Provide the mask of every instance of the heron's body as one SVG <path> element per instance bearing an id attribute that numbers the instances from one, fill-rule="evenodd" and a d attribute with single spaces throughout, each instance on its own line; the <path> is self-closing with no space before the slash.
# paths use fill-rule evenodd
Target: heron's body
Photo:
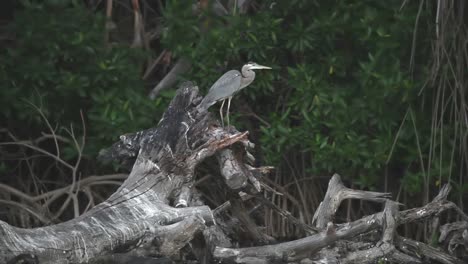
<path id="1" fill-rule="evenodd" d="M 227 99 L 231 96 L 238 92 L 241 88 L 241 73 L 237 70 L 231 70 L 227 72 L 213 84 L 208 93 L 201 102 L 200 107 L 201 109 L 206 110 L 211 106 L 217 102 Z"/>
<path id="2" fill-rule="evenodd" d="M 272 69 L 265 66 L 259 65 L 255 63 L 250 62 L 242 67 L 242 73 L 236 70 L 231 70 L 227 72 L 223 75 L 213 84 L 208 93 L 204 98 L 200 104 L 199 107 L 200 110 L 205 111 L 211 106 L 219 101 L 223 101 L 220 112 L 222 121 L 223 121 L 222 108 L 224 104 L 224 100 L 228 99 L 228 103 L 227 118 L 229 124 L 229 113 L 230 103 L 232 96 L 247 86 L 252 83 L 255 78 L 255 74 L 254 69 Z"/>

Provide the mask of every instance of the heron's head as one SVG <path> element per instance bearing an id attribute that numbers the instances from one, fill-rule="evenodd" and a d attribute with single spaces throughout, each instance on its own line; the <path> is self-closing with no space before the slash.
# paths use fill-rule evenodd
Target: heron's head
<path id="1" fill-rule="evenodd" d="M 266 69 L 272 69 L 271 67 L 267 67 L 267 66 L 260 65 L 254 62 L 249 62 L 243 66 L 248 70 Z"/>

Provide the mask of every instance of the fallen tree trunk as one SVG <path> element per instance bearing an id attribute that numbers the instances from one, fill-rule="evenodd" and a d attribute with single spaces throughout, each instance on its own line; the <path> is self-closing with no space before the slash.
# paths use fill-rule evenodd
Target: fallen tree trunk
<path id="1" fill-rule="evenodd" d="M 396 229 L 398 225 L 436 217 L 445 210 L 456 209 L 464 220 L 450 226 L 444 226 L 444 235 L 453 250 L 463 244 L 468 245 L 468 235 L 456 236 L 454 232 L 461 234 L 468 233 L 468 218 L 452 203 L 446 200 L 450 187 L 446 185 L 432 202 L 423 207 L 402 211 L 398 211 L 398 204 L 389 200 L 389 194 L 354 190 L 345 187 L 337 174 L 331 178 L 326 196 L 314 215 L 313 226 L 305 224 L 288 212 L 278 207 L 260 194 L 262 185 L 269 191 L 274 190 L 261 181 L 261 174 L 270 168 L 253 168 L 247 164 L 254 158 L 248 151 L 254 145 L 247 140 L 247 132 L 241 133 L 232 128 L 224 129 L 206 112 L 200 112 L 195 108 L 200 99 L 197 87 L 187 82 L 180 89 L 157 126 L 144 131 L 121 136 L 120 141 L 101 153 L 100 158 L 104 160 L 118 160 L 133 166 L 130 175 L 118 190 L 105 201 L 79 217 L 64 223 L 32 229 L 20 229 L 0 221 L 0 263 L 104 263 L 126 263 L 153 257 L 149 263 L 171 263 L 173 259 L 183 260 L 187 255 L 195 256 L 199 263 L 209 263 L 213 260 L 228 263 L 316 262 L 325 263 L 373 263 L 385 257 L 401 263 L 422 263 L 428 259 L 446 263 L 462 263 L 460 259 L 445 252 L 398 236 Z M 249 199 L 258 199 L 258 206 L 266 205 L 310 236 L 280 244 L 263 232 L 250 215 L 243 202 Z M 196 166 L 210 156 L 215 156 L 224 182 L 222 191 L 227 192 L 230 200 L 213 210 L 201 201 L 194 185 Z M 385 203 L 385 211 L 348 223 L 335 225 L 334 216 L 343 199 L 359 199 Z M 241 225 L 255 247 L 243 248 L 234 248 L 236 231 Z M 428 252 L 426 259 L 417 252 Z M 368 236 L 373 232 L 378 232 L 377 236 Z"/>
<path id="2" fill-rule="evenodd" d="M 400 237 L 396 248 L 393 240 L 397 235 L 395 230 L 398 225 L 418 221 L 422 221 L 432 217 L 436 217 L 445 210 L 457 208 L 454 204 L 446 200 L 450 188 L 447 184 L 441 190 L 438 196 L 431 202 L 424 207 L 398 212 L 397 203 L 386 199 L 386 208 L 383 212 L 367 216 L 353 222 L 336 225 L 330 220 L 321 232 L 304 238 L 274 245 L 237 249 L 217 247 L 214 252 L 214 256 L 218 259 L 229 260 L 236 263 L 268 263 L 272 261 L 278 261 L 291 262 L 311 258 L 320 263 L 374 263 L 381 259 L 387 259 L 402 263 L 424 263 L 417 256 L 423 257 L 443 263 L 466 263 L 444 252 L 429 254 L 429 251 L 438 251 L 433 248 L 422 243 L 416 243 L 415 248 L 409 249 L 409 240 Z M 332 219 L 343 198 L 363 198 L 367 200 L 380 201 L 387 195 L 373 192 L 364 192 L 357 190 L 353 190 L 343 187 L 339 175 L 334 175 L 330 181 L 329 187 L 324 199 L 314 217 L 319 219 L 316 223 L 321 223 L 326 219 Z M 350 252 L 344 252 L 340 255 L 336 255 L 333 251 L 325 248 L 332 245 L 341 240 L 349 240 L 377 229 L 383 230 L 382 238 L 370 244 L 363 244 L 364 250 L 357 250 Z M 354 246 L 342 244 L 336 247 L 351 248 Z M 426 255 L 420 256 L 420 251 L 427 251 Z M 406 253 L 397 249 L 399 247 L 405 249 Z M 355 240 L 347 243 L 356 244 Z M 324 252 L 318 252 L 324 248 Z M 463 215 L 466 221 L 467 217 Z"/>
<path id="3" fill-rule="evenodd" d="M 207 114 L 194 111 L 194 101 L 199 100 L 197 88 L 188 83 L 180 89 L 156 128 L 134 134 L 121 136 L 121 141 L 102 154 L 103 159 L 107 158 L 136 159 L 129 177 L 116 192 L 105 201 L 79 217 L 64 223 L 32 229 L 20 229 L 0 221 L 0 263 L 5 263 L 15 258 L 19 261 L 18 256 L 26 258 L 33 256 L 41 263 L 82 263 L 91 261 L 97 257 L 107 254 L 132 251 L 138 256 L 153 255 L 173 256 L 190 241 L 197 232 L 214 223 L 212 211 L 208 206 L 189 206 L 195 167 L 206 158 L 235 143 L 246 139 L 247 133 L 228 134 L 223 130 L 214 126 L 214 122 Z M 237 180 L 236 188 L 246 184 Z"/>

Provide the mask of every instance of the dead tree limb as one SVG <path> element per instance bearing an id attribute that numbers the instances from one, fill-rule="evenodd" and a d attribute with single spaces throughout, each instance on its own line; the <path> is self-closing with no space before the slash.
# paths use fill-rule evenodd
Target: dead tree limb
<path id="1" fill-rule="evenodd" d="M 267 263 L 274 261 L 292 262 L 321 255 L 323 259 L 315 261 L 322 263 L 334 263 L 329 260 L 333 259 L 339 263 L 374 263 L 382 258 L 388 258 L 401 263 L 423 263 L 421 256 L 415 251 L 410 250 L 404 252 L 395 247 L 394 239 L 396 235 L 396 227 L 399 225 L 422 220 L 436 216 L 448 209 L 453 209 L 455 205 L 446 199 L 451 187 L 447 185 L 441 189 L 439 194 L 433 201 L 422 207 L 403 211 L 400 214 L 397 210 L 397 203 L 386 200 L 387 204 L 386 209 L 382 212 L 367 216 L 353 222 L 336 225 L 329 221 L 320 233 L 300 239 L 273 245 L 244 248 L 231 248 L 215 247 L 214 258 L 227 263 Z M 322 203 L 316 213 L 316 219 L 331 219 L 343 198 L 361 198 L 367 200 L 381 201 L 388 195 L 371 192 L 354 191 L 343 186 L 339 176 L 335 174 L 330 181 L 328 190 Z M 374 230 L 384 230 L 382 239 L 371 244 L 372 248 L 361 251 L 350 252 L 342 252 L 343 255 L 330 256 L 328 252 L 317 253 L 326 247 L 332 246 L 339 241 L 351 240 L 359 235 L 365 234 Z M 447 259 L 447 254 L 433 255 L 432 259 L 446 263 L 442 260 Z M 461 263 L 459 259 L 453 258 L 454 263 Z M 321 220 L 316 222 L 321 223 L 325 220 Z"/>
<path id="2" fill-rule="evenodd" d="M 194 111 L 196 103 L 200 101 L 197 88 L 188 82 L 181 87 L 162 118 L 157 127 L 136 133 L 122 136 L 119 143 L 101 153 L 101 159 L 135 160 L 129 176 L 116 192 L 104 202 L 96 206 L 84 214 L 67 222 L 33 229 L 22 229 L 11 226 L 4 222 L 0 222 L 0 263 L 4 263 L 20 255 L 30 255 L 35 257 L 42 263 L 78 263 L 91 262 L 99 256 L 132 251 L 136 255 L 151 255 L 171 256 L 178 253 L 194 236 L 215 223 L 211 209 L 206 206 L 191 206 L 191 188 L 193 184 L 195 167 L 205 159 L 238 142 L 246 139 L 247 133 L 230 134 L 216 126 L 216 122 L 207 112 L 201 113 Z M 236 177 L 241 177 L 242 173 L 231 171 L 223 167 L 222 172 L 228 183 L 232 177 L 231 173 L 236 173 Z M 230 185 L 237 188 L 245 186 L 244 182 Z"/>
<path id="3" fill-rule="evenodd" d="M 330 180 L 326 195 L 313 217 L 314 226 L 306 225 L 290 213 L 266 202 L 268 199 L 249 199 L 260 196 L 261 187 L 265 185 L 260 172 L 266 169 L 254 168 L 247 164 L 255 158 L 247 151 L 254 145 L 247 140 L 248 132 L 239 132 L 234 128 L 224 129 L 206 112 L 199 112 L 196 107 L 200 100 L 197 87 L 187 82 L 180 88 L 157 126 L 146 130 L 121 136 L 120 141 L 100 154 L 100 160 L 118 160 L 132 167 L 130 174 L 120 188 L 105 201 L 75 219 L 63 223 L 32 229 L 17 228 L 0 221 L 0 263 L 17 263 L 23 261 L 46 263 L 95 263 L 101 260 L 140 259 L 155 256 L 164 257 L 159 261 L 169 263 L 187 250 L 202 263 L 209 263 L 213 260 L 226 263 L 279 263 L 305 261 L 323 263 L 374 263 L 384 258 L 401 263 L 426 263 L 432 261 L 443 263 L 463 263 L 459 257 L 420 242 L 400 237 L 396 231 L 399 225 L 438 217 L 444 211 L 453 210 L 459 214 L 462 221 L 443 226 L 440 241 L 446 243 L 450 253 L 466 249 L 468 242 L 468 217 L 453 203 L 447 200 L 450 189 L 449 185 L 444 186 L 434 200 L 422 207 L 399 211 L 397 203 L 389 200 L 389 194 L 356 190 L 345 187 L 336 173 Z M 215 156 L 211 160 L 219 164 L 219 174 L 223 181 L 222 191 L 226 194 L 226 202 L 213 211 L 202 202 L 195 187 L 195 174 L 197 166 L 211 156 Z M 310 235 L 304 238 L 276 244 L 276 240 L 265 233 L 249 213 L 264 205 L 269 206 Z M 340 205 L 345 199 L 357 199 L 385 203 L 385 210 L 348 223 L 334 223 L 335 215 Z M 234 248 L 239 242 L 239 229 L 248 238 L 250 247 Z M 261 201 L 251 210 L 246 206 L 253 201 Z"/>
<path id="4" fill-rule="evenodd" d="M 390 193 L 382 193 L 365 191 L 357 190 L 350 189 L 344 186 L 339 176 L 335 174 L 330 181 L 328 187 L 324 200 L 320 204 L 314 215 L 313 220 L 316 224 L 316 228 L 323 228 L 331 221 L 342 201 L 346 199 L 357 199 L 380 202 L 384 202 L 390 197 Z"/>

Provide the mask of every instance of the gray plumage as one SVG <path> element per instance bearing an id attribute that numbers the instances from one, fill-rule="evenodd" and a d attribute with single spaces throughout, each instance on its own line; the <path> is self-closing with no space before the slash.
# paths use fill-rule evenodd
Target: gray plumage
<path id="1" fill-rule="evenodd" d="M 255 78 L 255 74 L 254 69 L 271 69 L 270 67 L 259 65 L 253 62 L 249 62 L 242 67 L 242 73 L 236 70 L 231 70 L 227 72 L 218 79 L 212 86 L 209 90 L 207 95 L 203 99 L 198 108 L 201 111 L 206 111 L 209 107 L 213 105 L 219 101 L 223 101 L 220 111 L 221 119 L 223 123 L 222 109 L 224 105 L 224 100 L 228 99 L 227 119 L 229 125 L 229 113 L 230 103 L 232 96 L 247 86 L 252 83 Z"/>
<path id="2" fill-rule="evenodd" d="M 230 70 L 223 75 L 213 84 L 208 93 L 203 99 L 199 107 L 202 111 L 206 111 L 209 107 L 213 105 L 217 102 L 226 99 L 234 94 L 240 90 L 241 84 L 241 78 L 242 80 L 241 73 L 237 70 Z"/>

